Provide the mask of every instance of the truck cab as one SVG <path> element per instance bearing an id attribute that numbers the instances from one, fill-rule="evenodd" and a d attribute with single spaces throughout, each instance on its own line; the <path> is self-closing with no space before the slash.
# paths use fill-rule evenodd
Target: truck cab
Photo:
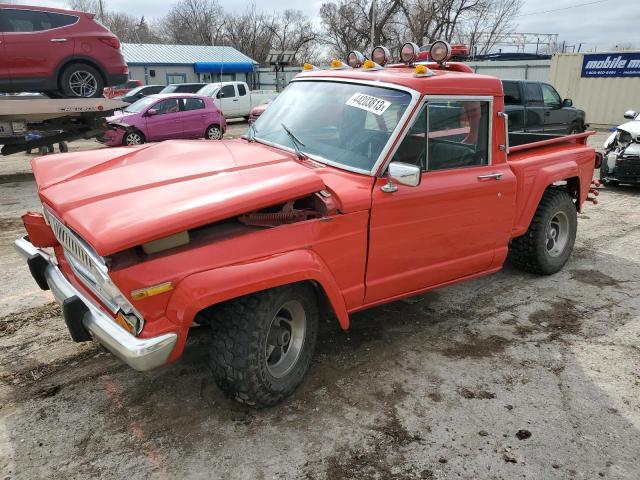
<path id="1" fill-rule="evenodd" d="M 248 86 L 245 82 L 235 81 L 229 82 L 220 82 L 207 84 L 197 93 L 212 97 L 217 107 L 222 111 L 226 118 L 237 118 L 242 117 L 248 119 L 251 111 L 254 107 L 265 103 L 277 96 L 277 92 L 273 91 L 250 91 Z"/>
<path id="2" fill-rule="evenodd" d="M 429 56 L 438 63 L 416 64 L 419 47 L 406 43 L 400 64 L 391 64 L 387 49 L 376 47 L 369 61 L 355 51 L 345 63 L 334 59 L 328 71 L 308 66 L 260 116 L 242 139 L 208 142 L 180 141 L 68 154 L 65 162 L 52 155 L 32 162 L 45 217 L 37 212 L 23 216 L 28 235 L 15 241 L 39 286 L 50 290 L 61 304 L 72 338 L 78 341 L 96 339 L 133 368 L 147 370 L 178 360 L 194 322 L 211 328 L 210 365 L 217 384 L 235 400 L 258 408 L 276 404 L 294 392 L 311 365 L 320 318 L 331 312 L 345 331 L 349 329 L 351 314 L 377 305 L 496 272 L 510 255 L 514 264 L 525 271 L 547 275 L 557 273 L 570 258 L 577 230 L 577 212 L 598 195 L 591 183 L 597 155 L 585 142 L 590 132 L 567 136 L 524 133 L 510 135 L 500 79 L 474 74 L 465 64 L 448 63 L 434 44 Z M 55 260 L 45 248 L 54 248 Z"/>
<path id="3" fill-rule="evenodd" d="M 585 112 L 574 107 L 571 99 L 563 99 L 552 85 L 542 82 L 522 80 L 502 80 L 506 110 L 510 119 L 510 131 L 521 131 L 525 132 L 557 134 L 579 133 L 585 130 L 586 126 Z"/>

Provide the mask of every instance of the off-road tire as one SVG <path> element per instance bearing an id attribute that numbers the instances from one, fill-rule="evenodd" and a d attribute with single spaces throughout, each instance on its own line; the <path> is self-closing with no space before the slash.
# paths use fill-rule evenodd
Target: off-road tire
<path id="1" fill-rule="evenodd" d="M 577 227 L 577 212 L 571 196 L 564 190 L 551 188 L 545 191 L 527 232 L 522 236 L 512 240 L 509 249 L 509 256 L 512 263 L 518 268 L 528 272 L 545 275 L 553 274 L 562 269 L 570 256 L 575 242 Z M 568 221 L 568 239 L 561 253 L 553 257 L 547 250 L 547 232 L 552 219 L 559 214 L 565 214 Z"/>
<path id="2" fill-rule="evenodd" d="M 60 92 L 67 98 L 98 98 L 103 97 L 104 83 L 104 79 L 97 69 L 85 63 L 75 63 L 66 67 L 60 76 Z M 91 82 L 91 92 L 87 91 L 87 95 L 81 95 L 79 91 L 74 91 L 74 88 L 71 84 L 72 76 L 77 75 L 87 79 L 90 77 L 94 79 Z"/>
<path id="3" fill-rule="evenodd" d="M 213 337 L 210 351 L 209 364 L 217 385 L 230 397 L 239 402 L 259 408 L 275 405 L 294 392 L 304 378 L 310 366 L 317 339 L 319 310 L 317 296 L 312 286 L 307 284 L 293 284 L 248 295 L 221 305 L 216 309 L 215 314 L 210 323 Z M 284 305 L 292 301 L 298 301 L 304 309 L 306 320 L 306 330 L 303 344 L 296 362 L 284 376 L 276 378 L 269 371 L 265 354 L 269 329 L 274 318 Z"/>
<path id="4" fill-rule="evenodd" d="M 573 123 L 572 123 L 569 129 L 569 134 L 577 134 L 582 133 L 586 130 L 581 122 L 575 122 Z"/>

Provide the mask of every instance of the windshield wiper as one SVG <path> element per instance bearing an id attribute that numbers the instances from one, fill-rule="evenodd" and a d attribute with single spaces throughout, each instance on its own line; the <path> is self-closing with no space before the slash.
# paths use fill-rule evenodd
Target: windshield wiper
<path id="1" fill-rule="evenodd" d="M 292 132 L 284 123 L 280 123 L 282 127 L 287 134 L 291 140 L 294 146 L 298 159 L 307 159 L 308 157 L 301 151 L 300 146 L 305 147 L 306 145 L 299 139 Z"/>

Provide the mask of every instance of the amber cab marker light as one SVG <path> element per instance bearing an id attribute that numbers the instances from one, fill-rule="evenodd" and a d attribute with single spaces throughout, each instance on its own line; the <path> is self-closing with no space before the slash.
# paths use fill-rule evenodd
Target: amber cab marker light
<path id="1" fill-rule="evenodd" d="M 313 65 L 309 63 L 304 63 L 303 68 L 304 71 L 309 71 L 318 70 L 318 68 Z"/>
<path id="2" fill-rule="evenodd" d="M 174 286 L 173 286 L 172 282 L 165 282 L 160 284 L 149 287 L 133 290 L 131 293 L 131 297 L 136 300 L 139 300 L 157 295 L 173 290 Z"/>
<path id="3" fill-rule="evenodd" d="M 434 75 L 433 71 L 424 65 L 418 65 L 415 67 L 415 71 L 414 75 L 417 77 L 425 77 L 432 76 Z"/>

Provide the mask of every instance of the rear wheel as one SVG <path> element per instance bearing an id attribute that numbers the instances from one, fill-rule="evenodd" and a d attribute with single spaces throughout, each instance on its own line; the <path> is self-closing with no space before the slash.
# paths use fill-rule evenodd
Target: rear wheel
<path id="1" fill-rule="evenodd" d="M 544 194 L 528 230 L 524 235 L 512 240 L 510 247 L 510 257 L 513 263 L 519 268 L 529 272 L 548 275 L 558 272 L 566 263 L 573 249 L 577 228 L 577 212 L 572 198 L 566 191 L 557 189 L 549 189 Z"/>
<path id="2" fill-rule="evenodd" d="M 212 125 L 207 128 L 207 129 L 205 133 L 205 138 L 209 140 L 218 140 L 222 139 L 223 135 L 221 128 L 217 125 Z"/>
<path id="3" fill-rule="evenodd" d="M 100 73 L 92 66 L 85 64 L 72 64 L 63 70 L 60 80 L 60 87 L 63 94 L 69 98 L 97 98 L 103 96 L 104 82 Z"/>
<path id="4" fill-rule="evenodd" d="M 123 140 L 123 145 L 127 146 L 144 144 L 145 140 L 144 135 L 140 132 L 136 130 L 132 130 L 124 134 Z"/>
<path id="5" fill-rule="evenodd" d="M 308 284 L 293 284 L 249 295 L 219 306 L 211 323 L 213 338 L 209 363 L 218 386 L 232 398 L 239 402 L 259 407 L 271 406 L 281 401 L 293 392 L 302 381 L 309 368 L 316 342 L 318 327 L 318 309 L 316 293 Z"/>
<path id="6" fill-rule="evenodd" d="M 576 134 L 584 132 L 584 127 L 581 123 L 577 122 L 575 122 L 571 125 L 569 133 L 572 134 Z"/>

